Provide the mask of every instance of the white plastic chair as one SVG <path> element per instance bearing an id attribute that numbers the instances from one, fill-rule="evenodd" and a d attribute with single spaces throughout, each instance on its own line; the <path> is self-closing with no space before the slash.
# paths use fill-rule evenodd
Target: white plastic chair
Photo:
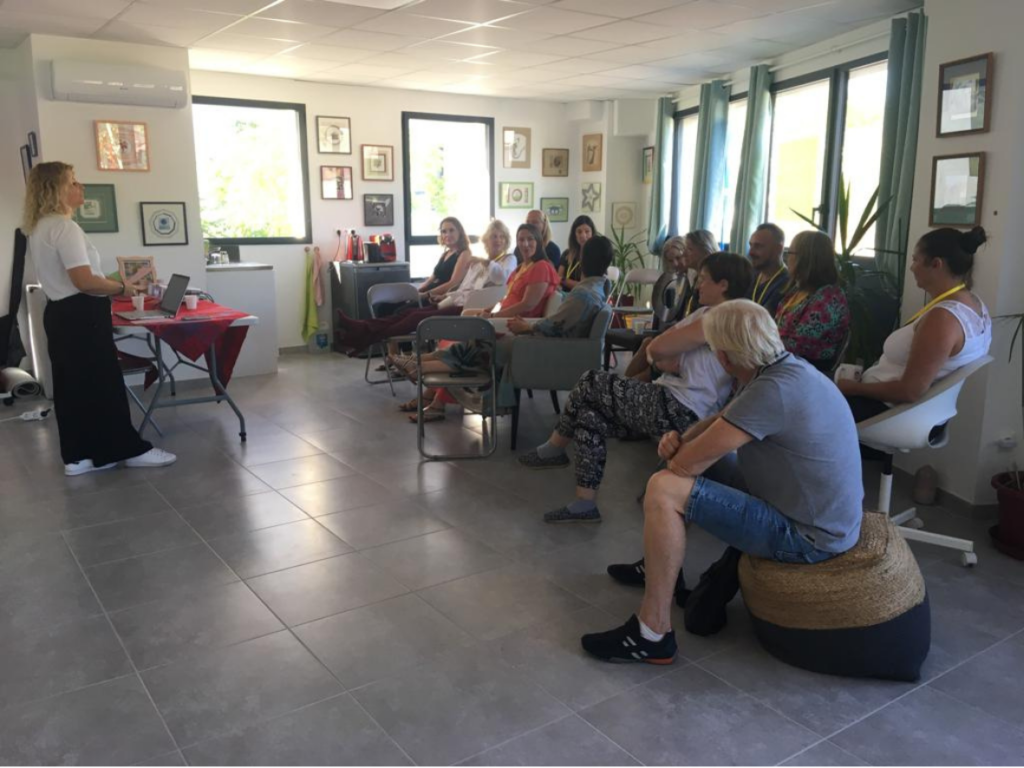
<path id="1" fill-rule="evenodd" d="M 618 291 L 615 298 L 613 311 L 619 313 L 644 314 L 651 312 L 650 308 L 637 306 L 627 307 L 621 306 L 621 301 L 628 285 L 653 286 L 661 279 L 663 274 L 662 270 L 653 268 L 635 268 L 627 272 L 624 279 L 618 284 Z"/>
<path id="2" fill-rule="evenodd" d="M 504 286 L 492 286 L 471 291 L 467 296 L 463 309 L 466 310 L 491 310 L 507 294 L 507 288 Z"/>
<path id="3" fill-rule="evenodd" d="M 889 515 L 892 495 L 892 459 L 895 452 L 908 453 L 912 450 L 943 447 L 949 442 L 948 424 L 957 413 L 956 405 L 959 394 L 967 378 L 993 360 L 990 356 L 986 356 L 955 371 L 932 386 L 919 401 L 892 408 L 857 425 L 860 443 L 886 454 L 879 486 L 878 510 Z M 961 564 L 973 567 L 977 562 L 973 541 L 922 531 L 923 523 L 916 515 L 916 508 L 912 507 L 890 517 L 894 524 L 899 526 L 904 538 L 961 551 Z"/>

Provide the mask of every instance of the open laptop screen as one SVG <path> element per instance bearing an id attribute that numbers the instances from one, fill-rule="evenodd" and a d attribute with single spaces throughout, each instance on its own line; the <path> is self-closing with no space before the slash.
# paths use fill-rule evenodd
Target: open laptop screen
<path id="1" fill-rule="evenodd" d="M 160 304 L 160 308 L 172 316 L 176 316 L 188 288 L 190 277 L 178 274 L 173 274 L 164 293 Z"/>

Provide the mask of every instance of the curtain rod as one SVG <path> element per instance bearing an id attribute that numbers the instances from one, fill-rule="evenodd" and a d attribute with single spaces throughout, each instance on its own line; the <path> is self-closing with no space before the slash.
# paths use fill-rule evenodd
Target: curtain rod
<path id="1" fill-rule="evenodd" d="M 854 41 L 830 47 L 826 50 L 811 54 L 793 61 L 778 64 L 769 68 L 769 71 L 773 72 L 790 67 L 795 66 L 824 57 L 828 55 L 841 52 L 849 48 L 889 36 L 891 31 L 887 30 Z M 725 85 L 730 86 L 734 85 L 731 79 L 725 82 Z M 674 97 L 673 101 L 678 102 L 680 97 Z"/>

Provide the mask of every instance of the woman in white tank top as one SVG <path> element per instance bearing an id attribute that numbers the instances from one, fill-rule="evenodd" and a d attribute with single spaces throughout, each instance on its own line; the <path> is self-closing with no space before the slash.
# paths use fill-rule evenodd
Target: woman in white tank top
<path id="1" fill-rule="evenodd" d="M 987 354 L 992 339 L 991 320 L 985 304 L 969 290 L 975 252 L 986 239 L 984 228 L 977 227 L 967 232 L 946 228 L 930 231 L 919 240 L 912 256 L 911 271 L 917 284 L 930 298 L 925 307 L 886 339 L 881 359 L 864 373 L 861 381 L 840 380 L 837 385 L 850 402 L 856 421 L 863 421 L 895 404 L 916 402 L 935 382 Z"/>

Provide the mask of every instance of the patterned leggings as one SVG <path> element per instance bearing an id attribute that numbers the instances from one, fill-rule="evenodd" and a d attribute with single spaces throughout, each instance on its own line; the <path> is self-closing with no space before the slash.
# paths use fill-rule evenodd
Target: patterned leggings
<path id="1" fill-rule="evenodd" d="M 592 370 L 583 375 L 570 395 L 555 430 L 562 436 L 576 441 L 576 480 L 579 487 L 597 490 L 602 479 L 607 456 L 606 439 L 612 437 L 624 437 L 628 435 L 645 435 L 659 437 L 672 430 L 683 432 L 699 420 L 695 413 L 677 401 L 666 387 L 625 378 L 616 374 Z"/>

